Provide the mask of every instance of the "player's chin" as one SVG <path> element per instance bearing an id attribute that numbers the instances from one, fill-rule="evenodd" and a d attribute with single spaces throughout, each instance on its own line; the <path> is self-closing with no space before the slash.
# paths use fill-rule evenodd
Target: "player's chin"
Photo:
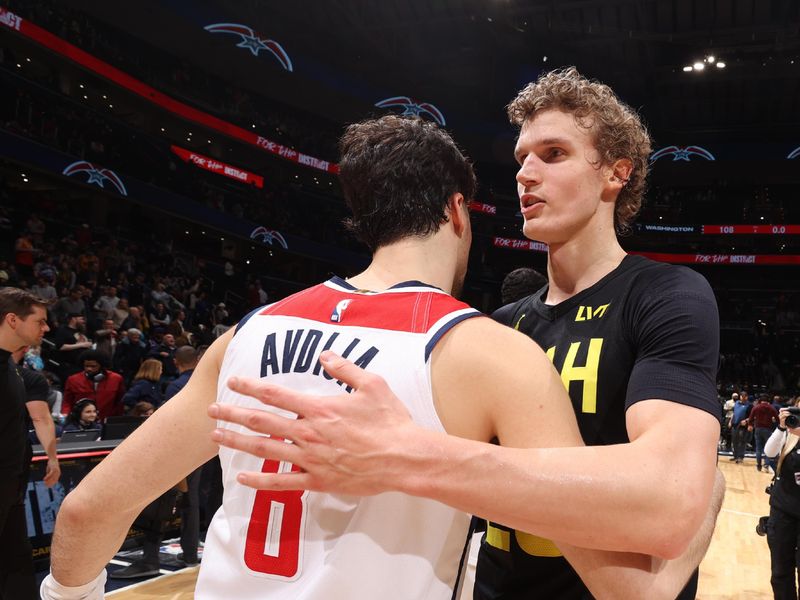
<path id="1" fill-rule="evenodd" d="M 528 239 L 545 243 L 547 227 L 541 218 L 531 218 L 525 220 L 523 224 L 522 231 L 523 235 Z"/>

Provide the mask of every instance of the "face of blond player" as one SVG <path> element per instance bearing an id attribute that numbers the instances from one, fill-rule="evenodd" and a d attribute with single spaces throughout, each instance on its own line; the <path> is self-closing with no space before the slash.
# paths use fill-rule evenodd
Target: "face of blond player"
<path id="1" fill-rule="evenodd" d="M 600 228 L 613 228 L 613 216 L 616 193 L 611 184 L 612 168 L 601 164 L 600 155 L 594 146 L 589 131 L 577 125 L 573 114 L 553 109 L 540 112 L 523 124 L 515 150 L 515 157 L 520 167 L 516 177 L 521 210 L 524 221 L 523 232 L 527 238 L 553 245 L 569 241 L 583 234 L 590 234 Z"/>
<path id="2" fill-rule="evenodd" d="M 44 335 L 49 329 L 47 322 L 47 316 L 46 309 L 40 306 L 34 306 L 31 314 L 24 318 L 14 314 L 10 314 L 6 316 L 6 323 L 11 327 L 19 341 L 19 346 L 38 346 L 41 342 Z"/>

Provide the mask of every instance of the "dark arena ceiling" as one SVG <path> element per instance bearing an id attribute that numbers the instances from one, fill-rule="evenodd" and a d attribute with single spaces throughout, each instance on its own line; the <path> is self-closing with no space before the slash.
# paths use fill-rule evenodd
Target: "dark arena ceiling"
<path id="1" fill-rule="evenodd" d="M 75 0 L 69 4 L 250 90 L 326 118 L 335 126 L 381 112 L 373 106 L 386 97 L 404 96 L 435 105 L 445 117 L 447 126 L 478 160 L 506 162 L 513 135 L 502 108 L 524 84 L 546 69 L 575 64 L 582 73 L 610 84 L 628 103 L 641 110 L 657 141 L 668 138 L 669 143 L 696 136 L 727 141 L 783 140 L 797 137 L 800 125 L 800 3 L 795 0 L 573 0 L 557 1 L 485 0 L 381 1 L 359 0 L 312 2 L 261 0 L 171 0 L 124 3 Z M 203 27 L 216 23 L 247 24 L 262 38 L 277 41 L 291 58 L 293 70 L 289 73 L 267 52 L 256 56 L 236 46 L 236 35 L 211 35 Z M 701 61 L 705 69 L 686 72 L 683 68 Z"/>

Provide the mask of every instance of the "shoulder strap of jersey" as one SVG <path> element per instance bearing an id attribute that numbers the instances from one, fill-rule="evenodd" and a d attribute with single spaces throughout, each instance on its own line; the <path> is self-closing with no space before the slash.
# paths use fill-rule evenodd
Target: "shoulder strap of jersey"
<path id="1" fill-rule="evenodd" d="M 453 304 L 453 310 L 441 316 L 430 328 L 427 333 L 427 340 L 424 359 L 427 363 L 435 346 L 448 331 L 463 321 L 470 318 L 485 316 L 483 313 L 465 304 L 450 298 Z"/>

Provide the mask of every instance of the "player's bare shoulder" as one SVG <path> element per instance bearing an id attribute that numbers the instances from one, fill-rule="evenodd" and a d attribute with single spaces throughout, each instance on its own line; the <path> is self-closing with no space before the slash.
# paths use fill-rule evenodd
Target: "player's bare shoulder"
<path id="1" fill-rule="evenodd" d="M 536 390 L 554 390 L 565 396 L 564 390 L 549 360 L 541 348 L 527 336 L 487 317 L 469 319 L 454 327 L 438 344 L 432 355 L 431 378 L 437 412 L 448 433 L 472 439 L 487 441 L 499 436 L 501 421 L 508 415 L 516 415 L 521 421 L 532 410 L 521 412 L 515 404 L 527 402 Z"/>

